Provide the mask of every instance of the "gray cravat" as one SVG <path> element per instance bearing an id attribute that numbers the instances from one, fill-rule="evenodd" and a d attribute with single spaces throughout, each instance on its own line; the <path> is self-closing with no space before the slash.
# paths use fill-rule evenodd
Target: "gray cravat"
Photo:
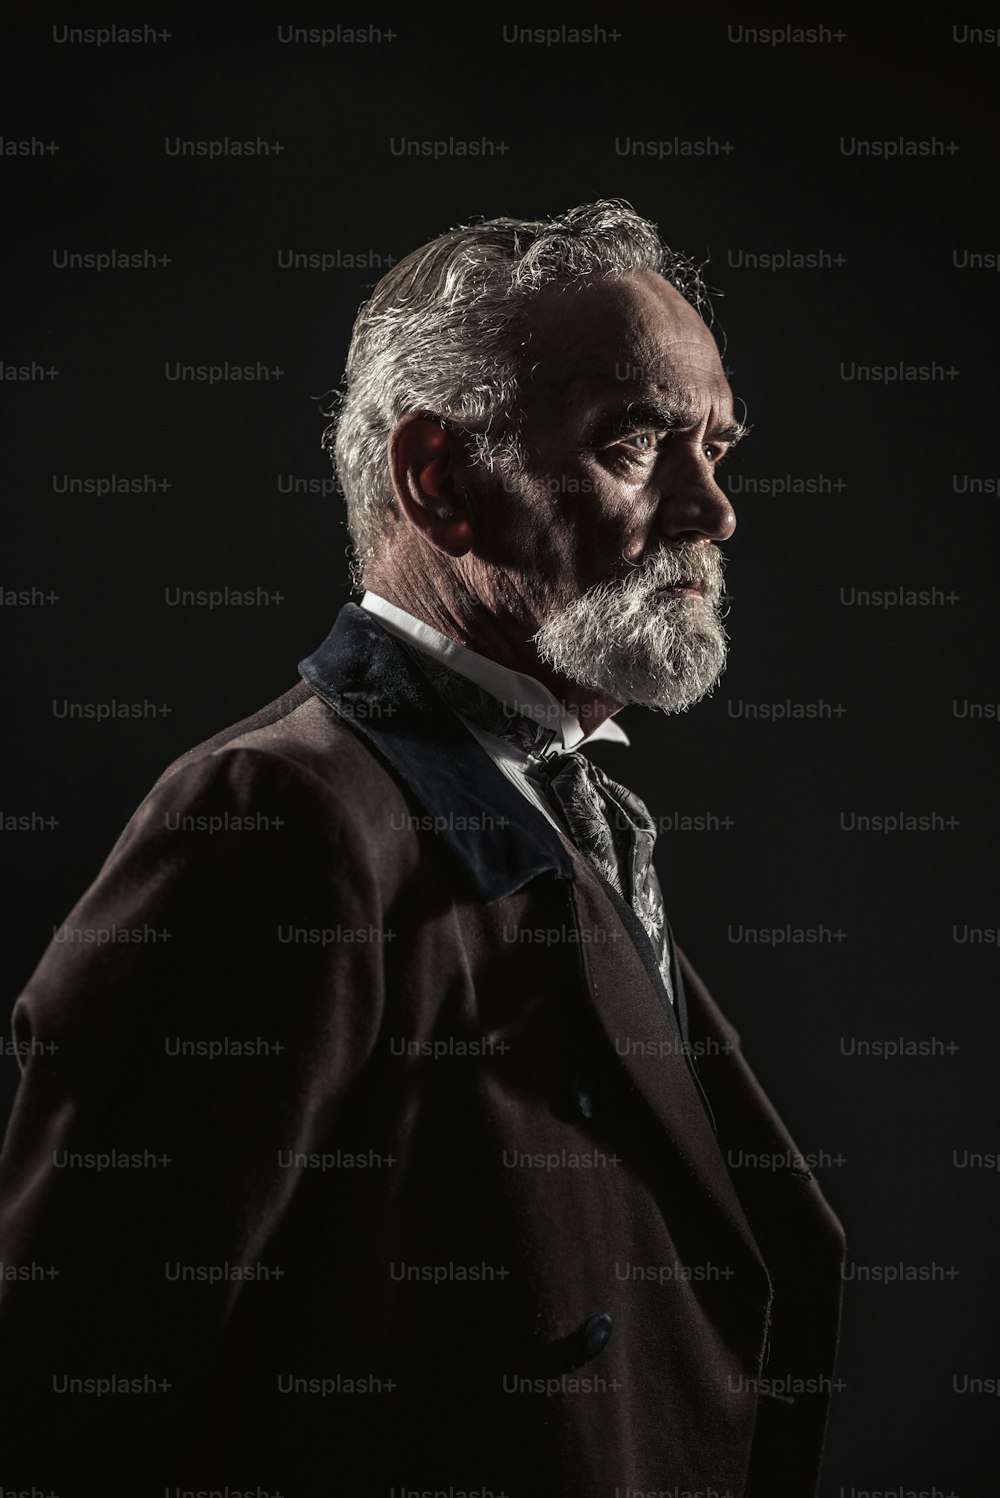
<path id="1" fill-rule="evenodd" d="M 528 757 L 527 776 L 562 817 L 572 842 L 595 870 L 631 906 L 650 940 L 667 997 L 675 1002 L 671 975 L 672 943 L 658 878 L 651 858 L 657 830 L 643 801 L 578 752 L 555 749 L 555 735 L 429 654 L 410 644 L 406 646 L 414 660 L 447 704 L 485 730 L 513 744 Z"/>

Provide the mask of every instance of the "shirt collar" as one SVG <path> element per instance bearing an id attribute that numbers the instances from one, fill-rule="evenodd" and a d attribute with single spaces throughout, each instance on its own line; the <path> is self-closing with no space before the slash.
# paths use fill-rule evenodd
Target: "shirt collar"
<path id="1" fill-rule="evenodd" d="M 448 637 L 407 611 L 369 590 L 363 596 L 359 605 L 376 617 L 387 631 L 427 652 L 536 723 L 554 733 L 556 748 L 567 752 L 583 745 L 602 740 L 629 746 L 630 740 L 622 728 L 609 716 L 586 738 L 575 714 L 568 711 L 547 687 L 532 676 L 515 671 Z"/>

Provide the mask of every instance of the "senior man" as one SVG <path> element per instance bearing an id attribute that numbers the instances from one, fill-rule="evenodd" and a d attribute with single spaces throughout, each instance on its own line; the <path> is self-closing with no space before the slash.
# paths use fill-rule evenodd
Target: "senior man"
<path id="1" fill-rule="evenodd" d="M 24 1071 L 2 1158 L 0 1348 L 7 1470 L 63 1494 L 200 1488 L 296 1495 L 433 1492 L 611 1498 L 636 1492 L 800 1498 L 816 1491 L 836 1344 L 843 1237 L 838 1223 L 743 1058 L 737 1038 L 674 941 L 651 858 L 656 827 L 643 803 L 580 752 L 598 738 L 628 742 L 613 717 L 626 704 L 680 712 L 711 690 L 725 663 L 720 548 L 736 524 L 715 469 L 741 434 L 695 268 L 625 204 L 600 201 L 538 223 L 504 218 L 456 229 L 407 256 L 382 279 L 356 321 L 341 402 L 326 437 L 343 484 L 361 604 L 348 603 L 288 694 L 182 757 L 158 780 L 46 954 L 14 1012 Z"/>

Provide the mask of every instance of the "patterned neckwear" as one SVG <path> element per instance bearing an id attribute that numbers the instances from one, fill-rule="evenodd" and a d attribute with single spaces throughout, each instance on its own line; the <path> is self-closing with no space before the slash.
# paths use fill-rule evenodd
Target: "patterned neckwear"
<path id="1" fill-rule="evenodd" d="M 446 703 L 485 730 L 513 744 L 529 758 L 525 774 L 561 817 L 574 844 L 592 866 L 633 909 L 650 940 L 668 999 L 675 1003 L 671 974 L 672 942 L 658 879 L 652 860 L 656 829 L 644 802 L 577 751 L 554 748 L 555 733 L 498 699 L 474 682 L 409 643 L 406 648 Z"/>

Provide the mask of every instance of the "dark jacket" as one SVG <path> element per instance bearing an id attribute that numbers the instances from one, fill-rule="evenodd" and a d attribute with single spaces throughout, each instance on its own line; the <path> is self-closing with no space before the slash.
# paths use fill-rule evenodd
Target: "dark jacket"
<path id="1" fill-rule="evenodd" d="M 404 1491 L 611 1498 L 630 1490 L 807 1498 L 816 1486 L 837 1336 L 843 1242 L 840 1226 L 741 1054 L 738 1037 L 680 953 L 677 1017 L 666 1000 L 647 938 L 625 905 L 499 771 L 398 645 L 364 610 L 349 604 L 291 692 L 172 764 L 134 815 L 95 881 L 53 941 L 14 1012 L 23 1076 L 0 1161 L 0 1413 L 5 1479 L 72 1495 L 207 1487 L 279 1495 L 401 1495 Z"/>

